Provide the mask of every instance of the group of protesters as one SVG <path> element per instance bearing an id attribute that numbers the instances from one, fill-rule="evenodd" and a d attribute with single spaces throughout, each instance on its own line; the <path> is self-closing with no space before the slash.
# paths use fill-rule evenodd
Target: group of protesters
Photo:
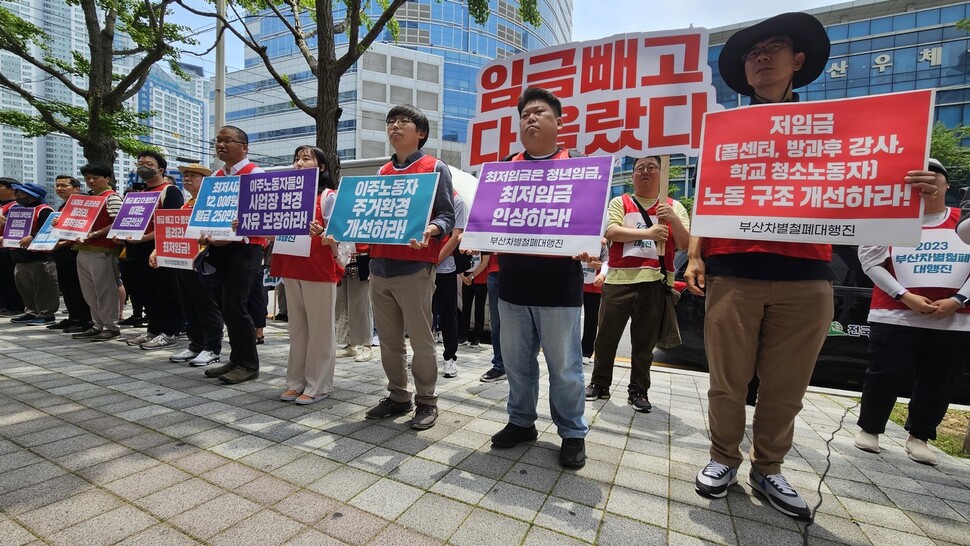
<path id="1" fill-rule="evenodd" d="M 629 321 L 632 348 L 627 401 L 635 412 L 650 413 L 650 366 L 675 268 L 673 258 L 677 250 L 689 252 L 685 276 L 689 291 L 706 298 L 705 341 L 710 368 L 709 410 L 710 460 L 695 476 L 698 495 L 724 498 L 741 467 L 749 383 L 758 379 L 750 453 L 750 485 L 780 511 L 799 520 L 812 517 L 810 508 L 780 470 L 793 442 L 794 424 L 833 314 L 831 245 L 690 236 L 689 214 L 679 202 L 658 193 L 666 161 L 652 154 L 634 161 L 633 192 L 610 200 L 601 252 L 564 256 L 476 252 L 461 245 L 469 209 L 454 190 L 449 166 L 422 151 L 430 130 L 428 118 L 412 105 L 397 105 L 386 114 L 387 137 L 394 152 L 380 175 L 438 173 L 428 225 L 408 245 L 358 244 L 349 263 L 339 260 L 338 243 L 327 230 L 337 185 L 325 152 L 309 145 L 294 151 L 293 167 L 319 169 L 318 195 L 307 233 L 311 240 L 309 256 L 274 255 L 269 272 L 284 279 L 290 346 L 283 400 L 310 405 L 331 395 L 337 357 L 368 361 L 375 327 L 389 394 L 365 413 L 372 420 L 413 413 L 408 425 L 417 431 L 433 427 L 438 415 L 436 391 L 437 376 L 456 377 L 458 345 L 479 346 L 488 301 L 493 359 L 481 382 L 508 381 L 507 425 L 492 437 L 492 447 L 503 450 L 538 438 L 539 354 L 541 348 L 548 371 L 550 413 L 562 442 L 558 459 L 564 468 L 582 468 L 586 459 L 586 402 L 610 398 L 617 347 Z M 264 237 L 228 241 L 202 236 L 198 268 L 213 268 L 215 275 L 158 267 L 151 228 L 141 240 L 113 240 L 107 235 L 121 205 L 109 166 L 90 164 L 80 169 L 90 194 L 108 198 L 87 238 L 62 242 L 53 253 L 33 253 L 24 247 L 0 254 L 2 274 L 0 296 L 4 312 L 24 311 L 11 322 L 62 328 L 76 339 L 104 341 L 120 337 L 120 287 L 145 304 L 146 332 L 126 342 L 146 350 L 173 347 L 184 326 L 190 344 L 168 359 L 205 367 L 220 360 L 224 324 L 232 352 L 225 364 L 205 368 L 205 375 L 232 385 L 259 377 L 258 328 L 265 325 L 266 306 L 263 278 Z M 970 279 L 957 288 L 907 286 L 893 273 L 892 246 L 862 246 L 858 254 L 875 285 L 871 315 L 870 355 L 855 446 L 876 453 L 897 392 L 916 372 L 905 450 L 914 461 L 936 465 L 936 457 L 925 443 L 934 438 L 965 360 L 951 355 L 970 355 L 970 316 L 965 309 Z M 818 20 L 807 14 L 787 12 L 735 33 L 721 49 L 718 68 L 727 85 L 757 104 L 798 101 L 795 89 L 816 80 L 828 62 L 829 38 Z M 163 176 L 167 165 L 163 156 L 149 150 L 138 156 L 138 174 L 148 192 L 159 192 L 159 209 L 192 208 L 203 178 L 261 172 L 248 158 L 248 135 L 234 126 L 219 129 L 214 148 L 224 167 L 214 173 L 199 164 L 180 166 L 188 199 Z M 518 98 L 519 135 L 523 150 L 504 161 L 558 161 L 580 155 L 557 145 L 563 122 L 561 102 L 550 90 L 531 87 Z M 957 226 L 960 211 L 944 206 L 949 173 L 938 161 L 910 170 L 905 180 L 924 198 L 924 236 L 945 228 L 970 240 L 970 221 Z M 0 201 L 34 208 L 38 227 L 50 212 L 41 186 L 0 178 Z M 81 190 L 78 180 L 66 175 L 56 180 L 61 199 Z M 56 324 L 58 282 L 69 316 Z M 127 263 L 133 284 L 120 280 L 118 256 Z M 436 350 L 435 330 L 444 342 L 441 367 Z M 584 364 L 593 364 L 589 384 L 584 380 Z M 465 304 L 458 310 L 458 288 Z"/>

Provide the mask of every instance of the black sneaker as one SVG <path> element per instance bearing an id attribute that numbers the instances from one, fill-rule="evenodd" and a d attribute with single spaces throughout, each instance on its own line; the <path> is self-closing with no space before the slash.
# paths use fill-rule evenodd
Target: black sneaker
<path id="1" fill-rule="evenodd" d="M 535 426 L 523 427 L 509 423 L 500 431 L 491 437 L 492 447 L 503 449 L 515 447 L 519 443 L 536 440 L 539 435 Z"/>
<path id="2" fill-rule="evenodd" d="M 496 382 L 501 380 L 506 379 L 506 372 L 503 370 L 499 370 L 495 368 L 491 368 L 481 376 L 480 381 L 483 382 Z"/>
<path id="3" fill-rule="evenodd" d="M 93 323 L 87 322 L 80 322 L 78 323 L 73 323 L 68 327 L 63 329 L 63 332 L 68 334 L 81 333 L 86 331 L 93 327 Z"/>
<path id="4" fill-rule="evenodd" d="M 10 319 L 11 323 L 19 324 L 23 324 L 28 323 L 36 319 L 37 315 L 30 313 L 25 313 Z"/>
<path id="5" fill-rule="evenodd" d="M 652 406 L 648 398 L 646 393 L 638 393 L 629 395 L 627 403 L 632 405 L 635 411 L 645 413 L 650 413 L 652 409 Z"/>
<path id="6" fill-rule="evenodd" d="M 717 462 L 712 459 L 697 475 L 695 479 L 695 491 L 701 496 L 709 498 L 723 498 L 727 493 L 729 486 L 737 482 L 737 468 L 731 467 Z"/>
<path id="7" fill-rule="evenodd" d="M 579 469 L 584 467 L 586 462 L 585 443 L 584 438 L 564 438 L 562 444 L 559 456 L 560 465 L 566 468 L 575 469 Z"/>
<path id="8" fill-rule="evenodd" d="M 128 318 L 118 322 L 119 326 L 127 326 L 136 327 L 143 326 L 145 323 L 144 318 L 139 316 L 132 316 Z"/>
<path id="9" fill-rule="evenodd" d="M 409 400 L 405 402 L 398 402 L 386 397 L 381 399 L 377 405 L 366 412 L 365 417 L 372 420 L 385 418 L 391 416 L 410 412 L 414 407 L 413 403 Z"/>
<path id="10" fill-rule="evenodd" d="M 92 326 L 92 327 L 82 332 L 73 334 L 71 339 L 88 339 L 98 335 L 103 331 L 96 327 Z"/>
<path id="11" fill-rule="evenodd" d="M 779 511 L 798 520 L 811 521 L 812 517 L 811 510 L 803 499 L 787 481 L 782 474 L 763 475 L 752 470 L 749 476 L 749 482 L 753 489 L 765 496 L 771 505 Z"/>
<path id="12" fill-rule="evenodd" d="M 219 367 L 209 368 L 204 371 L 204 376 L 210 378 L 216 378 L 229 372 L 235 368 L 236 364 L 231 361 Z"/>
<path id="13" fill-rule="evenodd" d="M 63 330 L 71 326 L 74 323 L 68 319 L 63 319 L 55 323 L 46 326 L 47 329 L 56 330 Z"/>
<path id="14" fill-rule="evenodd" d="M 438 407 L 425 404 L 417 404 L 415 413 L 413 417 L 410 421 L 410 428 L 417 430 L 423 430 L 428 429 L 434 426 L 438 415 Z"/>
<path id="15" fill-rule="evenodd" d="M 600 399 L 610 399 L 610 393 L 608 388 L 590 383 L 585 390 L 585 399 L 588 401 L 594 401 Z"/>

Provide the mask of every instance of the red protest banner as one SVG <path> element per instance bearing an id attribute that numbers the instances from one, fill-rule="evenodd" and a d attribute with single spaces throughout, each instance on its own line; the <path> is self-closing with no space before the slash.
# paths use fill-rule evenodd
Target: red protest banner
<path id="1" fill-rule="evenodd" d="M 155 236 L 156 260 L 159 266 L 178 269 L 193 270 L 193 262 L 199 250 L 197 239 L 185 238 L 185 229 L 192 214 L 192 209 L 157 209 L 155 213 Z"/>
<path id="2" fill-rule="evenodd" d="M 564 125 L 559 134 L 559 145 L 591 155 L 642 155 L 647 150 L 659 154 L 684 153 L 695 155 L 700 145 L 700 128 L 704 112 L 720 110 L 707 61 L 708 35 L 706 29 L 686 29 L 676 31 L 622 34 L 599 40 L 572 43 L 524 53 L 488 63 L 479 74 L 476 116 L 469 123 L 468 165 L 472 166 L 499 160 L 519 149 L 517 101 L 522 92 L 530 86 L 541 87 L 551 91 L 562 101 Z"/>
<path id="3" fill-rule="evenodd" d="M 57 224 L 51 231 L 52 235 L 61 239 L 70 240 L 81 240 L 86 238 L 91 230 L 102 208 L 106 204 L 107 196 L 94 196 L 75 194 L 69 197 L 58 219 Z"/>
<path id="4" fill-rule="evenodd" d="M 830 101 L 761 105 L 708 114 L 705 118 L 691 235 L 779 241 L 848 244 L 917 244 L 921 229 L 921 204 L 919 196 L 904 180 L 907 171 L 926 168 L 935 91 L 918 91 Z"/>

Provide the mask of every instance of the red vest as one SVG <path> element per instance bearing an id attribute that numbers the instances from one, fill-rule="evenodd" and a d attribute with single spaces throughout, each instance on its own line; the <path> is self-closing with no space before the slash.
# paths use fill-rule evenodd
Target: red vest
<path id="1" fill-rule="evenodd" d="M 602 294 L 602 285 L 597 286 L 592 282 L 588 282 L 583 284 L 583 291 L 586 293 L 595 293 Z M 586 276 L 588 276 L 588 263 L 583 265 L 584 277 L 584 281 Z M 593 274 L 593 278 L 595 281 L 595 276 L 599 275 L 601 271 L 601 268 L 597 268 Z"/>
<path id="2" fill-rule="evenodd" d="M 883 309 L 910 310 L 905 304 L 894 299 L 877 286 L 873 286 L 870 309 Z M 906 288 L 912 293 L 926 297 L 933 301 L 949 298 L 954 295 L 957 289 L 951 288 L 923 287 Z M 940 229 L 954 231 L 960 217 L 960 208 L 949 207 L 949 216 L 938 226 L 925 226 L 921 229 L 925 231 Z M 891 256 L 884 265 L 891 274 L 896 275 L 892 258 Z M 970 313 L 970 308 L 958 308 L 957 313 Z M 951 249 L 950 252 L 960 252 Z M 890 255 L 893 250 L 890 246 Z"/>
<path id="3" fill-rule="evenodd" d="M 337 283 L 343 276 L 344 270 L 336 261 L 330 246 L 323 243 L 321 238 L 311 236 L 310 247 L 310 255 L 306 257 L 278 254 L 273 255 L 271 267 L 271 275 L 280 277 L 315 282 L 326 282 Z M 321 198 L 316 200 L 315 215 L 316 221 L 323 224 L 323 214 L 321 203 L 328 194 L 333 194 L 334 190 L 326 189 L 321 194 Z"/>
<path id="4" fill-rule="evenodd" d="M 114 219 L 109 216 L 107 200 L 101 209 L 92 227 L 91 232 L 96 231 L 112 225 Z M 101 238 L 91 239 L 83 243 L 84 246 L 91 246 L 113 250 L 119 250 L 120 246 L 110 239 L 106 237 L 99 237 Z M 112 195 L 117 195 L 115 191 L 109 188 L 97 196 L 108 197 Z"/>
<path id="5" fill-rule="evenodd" d="M 372 244 L 370 248 L 370 257 L 375 258 L 382 258 L 424 262 L 437 264 L 444 237 L 441 240 L 430 238 L 428 247 L 419 250 L 413 249 L 406 245 Z M 392 161 L 387 163 L 379 170 L 379 175 L 433 173 L 438 160 L 434 156 L 425 155 L 404 169 L 395 168 Z"/>
<path id="6" fill-rule="evenodd" d="M 727 254 L 762 253 L 771 253 L 796 258 L 812 259 L 823 261 L 831 261 L 832 249 L 830 244 L 793 243 L 774 241 L 745 240 L 724 238 L 703 238 L 704 256 Z"/>
<path id="7" fill-rule="evenodd" d="M 611 269 L 652 269 L 659 270 L 660 266 L 659 258 L 653 258 L 633 256 L 623 256 L 625 245 L 630 243 L 611 242 L 609 249 L 609 264 Z M 677 249 L 672 236 L 669 236 L 665 244 L 665 265 L 668 272 L 674 271 L 674 256 Z M 622 200 L 624 207 L 624 215 L 635 214 L 638 219 L 642 219 L 639 209 L 630 194 L 622 194 Z M 646 211 L 649 216 L 655 217 L 658 201 Z M 673 206 L 673 199 L 668 197 L 667 204 Z M 655 223 L 658 221 L 651 219 Z"/>
<path id="8" fill-rule="evenodd" d="M 257 236 L 250 236 L 248 239 L 248 244 L 258 245 L 265 247 L 267 244 L 267 240 L 265 237 Z M 258 167 L 254 162 L 249 162 L 235 174 L 238 175 L 249 174 Z M 222 168 L 220 168 L 211 176 L 228 176 Z"/>

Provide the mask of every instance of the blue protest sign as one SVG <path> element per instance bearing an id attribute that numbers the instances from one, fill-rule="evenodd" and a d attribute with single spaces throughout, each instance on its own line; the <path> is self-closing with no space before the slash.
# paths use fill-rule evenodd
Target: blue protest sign
<path id="1" fill-rule="evenodd" d="M 243 238 L 235 234 L 231 227 L 232 222 L 236 219 L 239 196 L 240 176 L 222 176 L 220 177 L 207 177 L 203 179 L 185 234 L 186 237 L 193 238 L 208 236 L 215 240 L 239 241 Z"/>
<path id="2" fill-rule="evenodd" d="M 429 222 L 438 180 L 438 173 L 423 173 L 343 177 L 338 187 L 336 200 L 325 234 L 330 235 L 342 242 L 392 244 L 407 245 L 411 239 L 422 240 L 424 230 Z"/>
<path id="3" fill-rule="evenodd" d="M 60 212 L 53 212 L 48 217 L 30 244 L 27 250 L 36 251 L 52 251 L 61 238 L 52 235 L 53 223 L 60 215 Z"/>

